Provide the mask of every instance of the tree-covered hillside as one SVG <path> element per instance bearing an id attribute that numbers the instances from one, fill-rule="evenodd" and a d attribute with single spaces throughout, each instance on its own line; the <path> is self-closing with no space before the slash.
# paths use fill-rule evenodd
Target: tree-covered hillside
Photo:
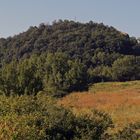
<path id="1" fill-rule="evenodd" d="M 84 58 L 84 59 L 89 57 L 89 55 L 92 56 L 95 51 L 103 51 L 107 53 L 111 53 L 115 52 L 116 53 L 125 54 L 140 55 L 140 47 L 137 42 L 138 41 L 134 38 L 130 38 L 129 35 L 116 30 L 116 29 L 112 27 L 106 26 L 103 24 L 98 24 L 91 21 L 88 23 L 83 24 L 78 22 L 70 21 L 65 20 L 65 21 L 59 20 L 61 21 L 55 22 L 51 25 L 40 24 L 40 26 L 38 27 L 31 27 L 25 32 L 20 34 L 13 37 L 10 37 L 6 39 L 1 38 L 0 41 L 0 50 L 1 54 L 0 57 L 5 60 L 9 62 L 10 60 L 16 58 L 14 59 L 26 58 L 33 54 L 40 54 L 43 52 L 53 52 L 60 51 L 68 53 L 71 56 Z"/>
<path id="2" fill-rule="evenodd" d="M 86 90 L 90 84 L 97 82 L 106 81 L 115 81 L 138 80 L 140 79 L 140 45 L 137 40 L 137 39 L 119 31 L 112 27 L 106 26 L 103 24 L 98 24 L 91 21 L 88 23 L 82 23 L 71 21 L 64 20 L 66 21 L 59 20 L 58 22 L 55 22 L 51 25 L 40 24 L 40 27 L 31 27 L 25 32 L 15 36 L 6 39 L 2 38 L 0 40 L 0 62 L 1 66 L 0 73 L 0 90 L 2 94 L 10 95 L 11 94 L 35 94 L 38 92 L 43 90 L 50 94 L 54 96 L 62 96 L 68 93 L 73 91 L 77 91 Z"/>

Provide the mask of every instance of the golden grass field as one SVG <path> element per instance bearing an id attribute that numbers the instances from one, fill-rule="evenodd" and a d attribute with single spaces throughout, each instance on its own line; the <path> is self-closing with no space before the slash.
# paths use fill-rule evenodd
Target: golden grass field
<path id="1" fill-rule="evenodd" d="M 66 107 L 70 108 L 76 113 L 90 113 L 91 108 L 92 109 L 97 109 L 103 111 L 104 111 L 110 114 L 117 129 L 121 128 L 130 123 L 140 122 L 140 81 L 134 81 L 130 82 L 115 82 L 99 83 L 92 86 L 91 87 L 88 92 L 81 92 L 73 93 L 67 96 L 60 100 L 59 101 L 58 103 Z"/>

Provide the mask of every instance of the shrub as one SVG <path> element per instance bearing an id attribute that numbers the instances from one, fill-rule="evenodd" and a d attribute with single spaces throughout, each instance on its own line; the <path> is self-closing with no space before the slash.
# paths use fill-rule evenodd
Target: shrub
<path id="1" fill-rule="evenodd" d="M 64 108 L 56 105 L 55 100 L 52 99 L 42 94 L 38 94 L 37 96 L 26 96 L 28 95 L 11 97 L 0 96 L 0 136 L 2 140 L 9 139 L 14 139 L 19 140 L 23 139 L 26 140 L 43 140 L 47 139 L 50 140 L 77 140 L 86 139 L 88 140 L 93 139 L 100 140 L 101 136 L 104 134 L 106 130 L 112 126 L 112 122 L 110 117 L 106 114 L 102 112 L 96 111 L 92 111 L 92 115 L 87 115 L 77 116 L 71 112 L 71 111 Z"/>

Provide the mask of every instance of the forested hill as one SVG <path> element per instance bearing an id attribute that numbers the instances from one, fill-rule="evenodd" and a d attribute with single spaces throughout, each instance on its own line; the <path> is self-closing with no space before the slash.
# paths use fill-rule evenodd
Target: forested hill
<path id="1" fill-rule="evenodd" d="M 15 93 L 20 95 L 25 93 L 28 94 L 35 94 L 40 91 L 45 90 L 49 94 L 57 96 L 61 96 L 73 91 L 84 90 L 88 88 L 90 84 L 97 82 L 106 81 L 115 81 L 138 80 L 140 79 L 140 45 L 137 40 L 133 37 L 129 37 L 129 35 L 119 31 L 112 27 L 106 26 L 103 24 L 98 24 L 91 21 L 88 23 L 82 23 L 71 21 L 64 20 L 66 21 L 59 20 L 58 22 L 55 22 L 51 25 L 40 24 L 40 27 L 31 27 L 25 32 L 15 36 L 5 39 L 1 37 L 0 42 L 0 92 L 4 93 L 7 95 Z"/>
<path id="2" fill-rule="evenodd" d="M 66 21 L 68 20 L 63 21 L 59 20 L 61 21 L 55 22 L 51 25 L 40 24 L 40 26 L 38 27 L 31 27 L 25 32 L 20 34 L 13 37 L 10 37 L 6 39 L 0 39 L 0 58 L 5 60 L 9 62 L 10 61 L 15 58 L 17 59 L 24 58 L 28 57 L 33 54 L 40 54 L 43 52 L 54 52 L 58 51 L 65 52 L 71 55 L 71 56 L 80 57 L 87 57 L 92 56 L 94 52 L 98 50 L 103 51 L 107 53 L 114 53 L 112 52 L 123 54 L 129 54 L 140 55 L 140 47 L 139 47 L 136 39 L 134 38 L 130 38 L 129 35 L 116 30 L 115 28 L 106 26 L 103 24 L 98 24 L 91 21 L 91 22 L 85 24 L 77 22 L 71 21 Z"/>

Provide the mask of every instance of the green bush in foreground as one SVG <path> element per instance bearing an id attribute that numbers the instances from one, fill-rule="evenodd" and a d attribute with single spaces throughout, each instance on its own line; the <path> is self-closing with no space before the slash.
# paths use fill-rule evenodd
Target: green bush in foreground
<path id="1" fill-rule="evenodd" d="M 0 96 L 0 139 L 3 140 L 60 140 L 115 140 L 138 140 L 139 135 L 134 130 L 139 129 L 139 125 L 134 125 L 129 128 L 125 128 L 121 131 L 111 136 L 106 131 L 113 126 L 111 118 L 105 113 L 98 111 L 94 111 L 89 115 L 83 115 L 77 116 L 71 112 L 71 111 L 57 105 L 55 101 L 51 98 L 41 94 L 36 95 L 38 96 L 26 96 L 28 95 L 12 97 Z"/>
<path id="2" fill-rule="evenodd" d="M 75 115 L 70 111 L 58 106 L 56 106 L 54 101 L 48 97 L 40 94 L 41 95 L 33 96 L 27 96 L 7 97 L 1 96 L 0 99 L 0 136 L 2 140 L 5 139 L 14 139 L 18 140 L 22 139 L 27 140 L 46 140 L 44 139 L 53 140 L 62 140 L 85 139 L 95 139 L 97 140 L 101 138 L 101 136 L 112 124 L 111 118 L 108 115 L 98 111 L 94 111 L 92 112 L 92 116 L 81 116 L 79 117 Z"/>
<path id="3" fill-rule="evenodd" d="M 137 124 L 130 125 L 126 127 L 121 131 L 119 131 L 116 135 L 116 139 L 123 140 L 140 140 L 140 133 L 137 132 L 137 130 L 140 130 L 140 123 L 135 123 Z"/>

